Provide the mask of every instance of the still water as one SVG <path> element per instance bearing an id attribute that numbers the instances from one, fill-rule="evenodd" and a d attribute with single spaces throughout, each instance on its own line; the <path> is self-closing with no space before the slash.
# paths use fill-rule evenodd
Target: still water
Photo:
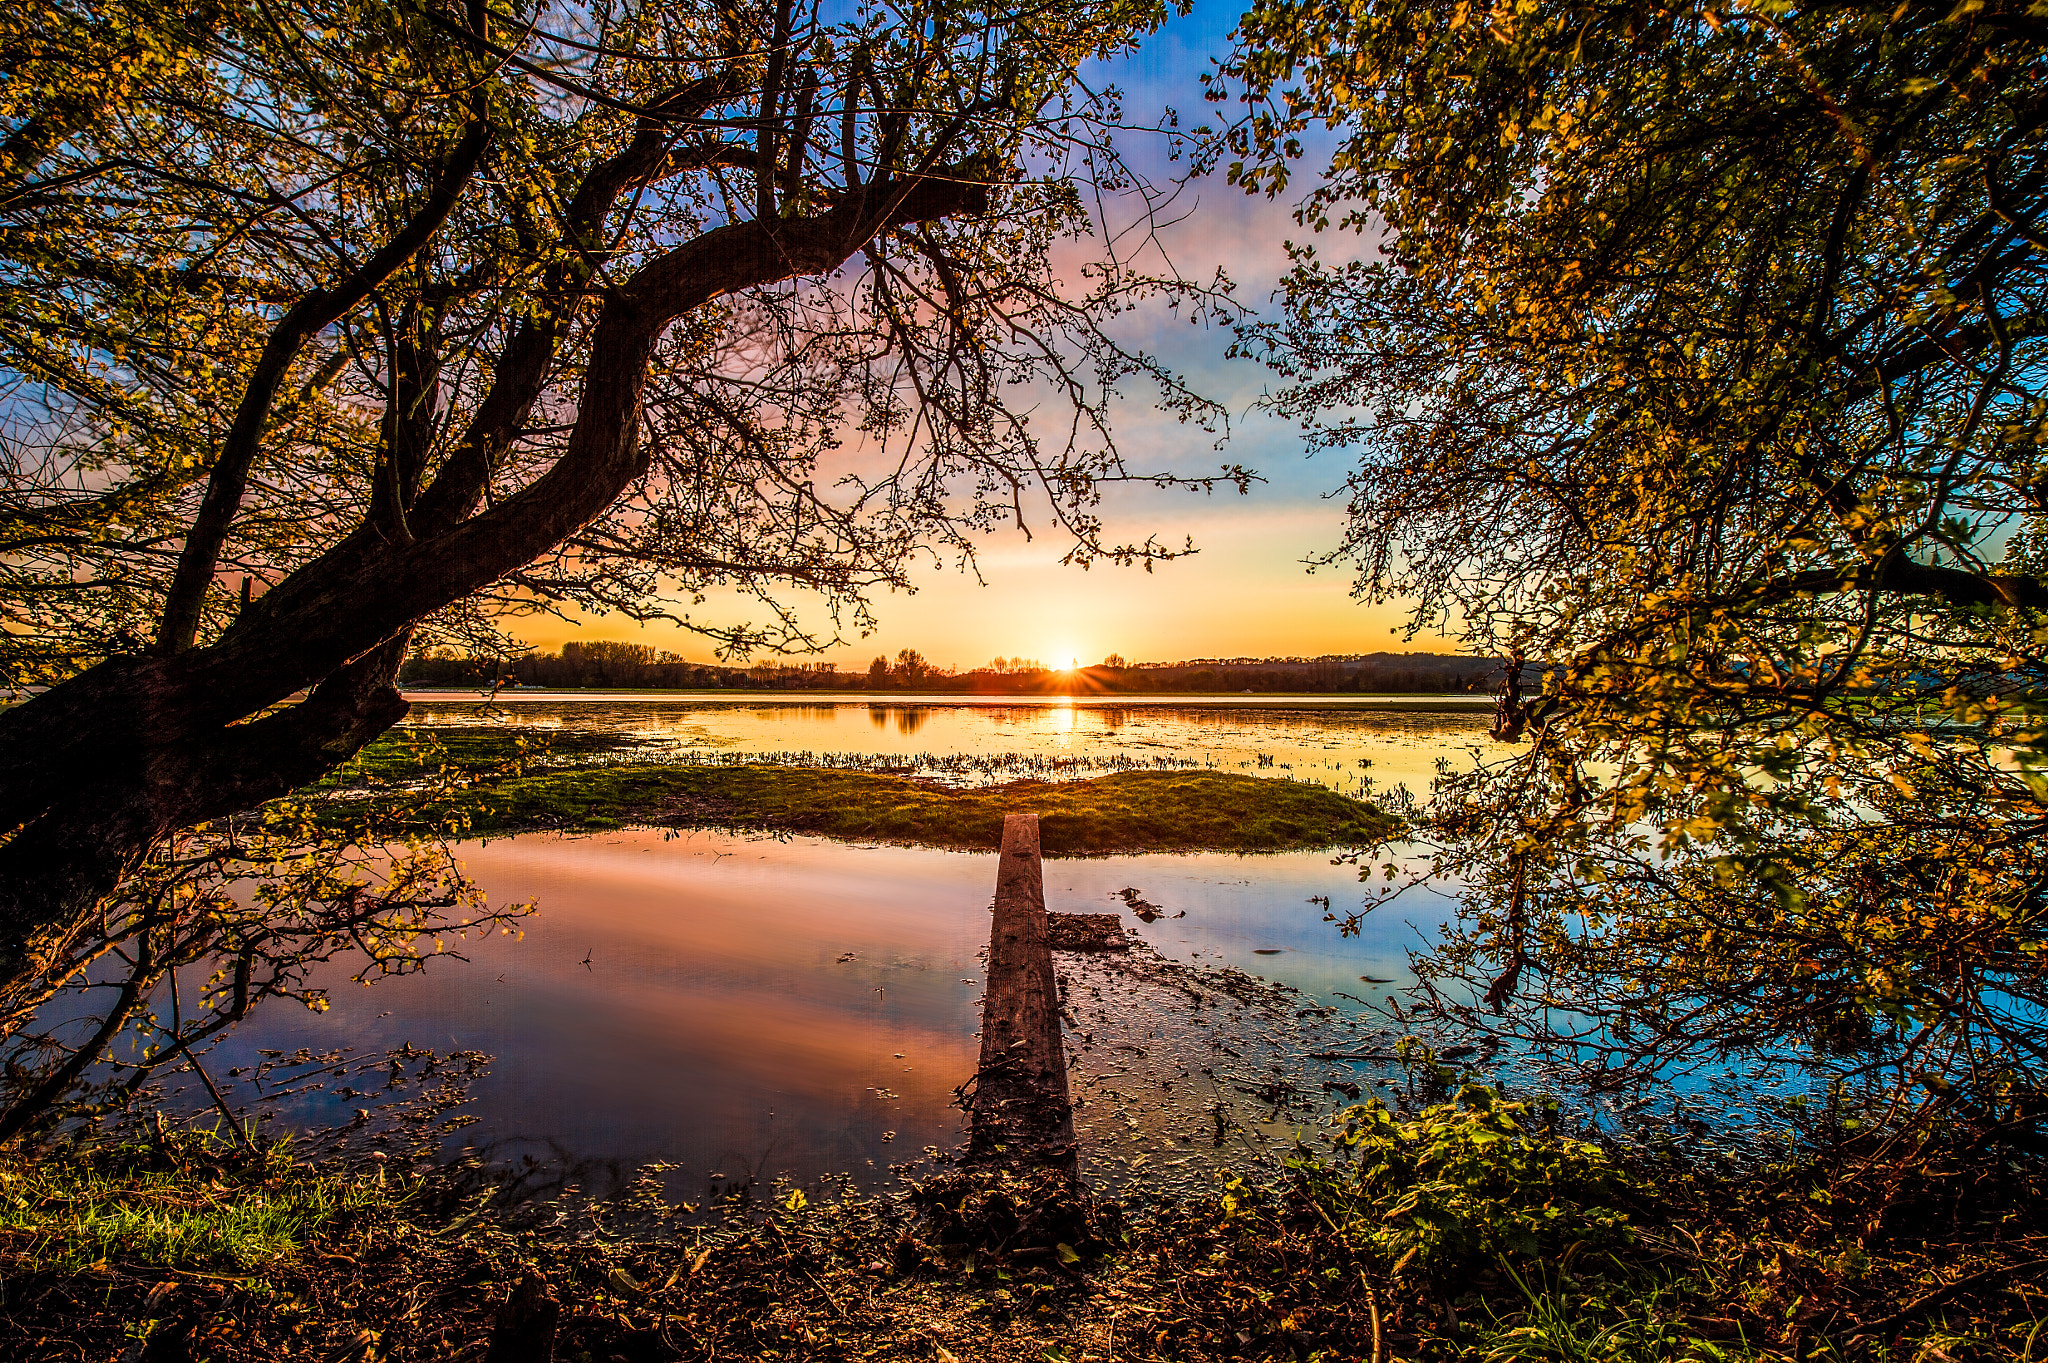
<path id="1" fill-rule="evenodd" d="M 973 1073 L 995 859 L 992 855 L 656 829 L 583 836 L 529 835 L 460 845 L 459 857 L 495 903 L 536 900 L 524 937 L 464 945 L 470 959 L 436 961 L 423 975 L 356 987 L 334 969 L 329 1012 L 277 1007 L 247 1020 L 216 1054 L 216 1073 L 253 1064 L 261 1049 L 375 1056 L 402 1043 L 491 1054 L 491 1072 L 473 1085 L 461 1140 L 496 1158 L 538 1157 L 574 1167 L 600 1184 L 656 1159 L 675 1164 L 682 1184 L 849 1173 L 865 1184 L 887 1181 L 890 1166 L 960 1139 L 954 1090 Z M 484 705 L 438 699 L 415 708 L 415 722 L 545 724 L 628 732 L 679 751 L 1105 757 L 1157 747 L 1176 759 L 1297 779 L 1411 781 L 1424 788 L 1439 759 L 1455 761 L 1480 739 L 1481 717 L 1462 713 L 1236 705 L 942 704 L 917 707 L 918 723 L 898 724 L 903 707 L 557 698 Z M 1130 888 L 1163 911 L 1157 922 L 1124 921 L 1165 959 L 1235 970 L 1296 989 L 1305 1015 L 1327 1004 L 1340 1025 L 1407 980 L 1406 958 L 1448 915 L 1449 901 L 1425 894 L 1367 919 L 1363 935 L 1346 940 L 1324 918 L 1323 897 L 1340 911 L 1361 898 L 1356 869 L 1323 853 L 1160 855 L 1050 860 L 1045 867 L 1049 909 L 1110 913 Z M 1202 1055 L 1164 1053 L 1198 1044 L 1149 1015 L 1164 1004 L 1114 975 L 1090 978 L 1090 1040 L 1075 1076 L 1077 1094 L 1128 1083 L 1134 1052 L 1230 1099 L 1232 1066 L 1252 1067 L 1227 1019 Z M 1152 1126 L 1120 1122 L 1113 1149 L 1092 1137 L 1086 1159 L 1096 1174 L 1176 1150 L 1165 1116 Z M 354 1103 L 337 1080 L 276 1113 L 284 1124 L 346 1122 Z"/>
<path id="2" fill-rule="evenodd" d="M 1401 787 L 1420 798 L 1443 765 L 1466 765 L 1493 745 L 1486 735 L 1492 703 L 1470 697 L 908 697 L 893 701 L 826 696 L 789 704 L 670 694 L 513 692 L 485 701 L 471 693 L 413 692 L 410 723 L 429 726 L 492 724 L 535 730 L 576 729 L 631 739 L 666 761 L 758 757 L 797 762 L 822 759 L 928 772 L 963 781 L 1000 781 L 1025 776 L 1076 777 L 1129 766 L 1188 765 L 1310 781 L 1354 795 L 1370 796 Z"/>

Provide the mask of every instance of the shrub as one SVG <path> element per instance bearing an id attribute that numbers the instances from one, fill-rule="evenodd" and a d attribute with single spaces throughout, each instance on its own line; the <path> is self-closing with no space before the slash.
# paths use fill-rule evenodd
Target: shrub
<path id="1" fill-rule="evenodd" d="M 1621 1174 L 1600 1146 L 1551 1133 L 1537 1118 L 1555 1109 L 1507 1099 L 1488 1086 L 1467 1083 L 1449 1102 L 1424 1108 L 1413 1120 L 1400 1120 L 1379 1100 L 1346 1108 L 1332 1117 L 1335 1159 L 1323 1159 L 1306 1151 L 1290 1163 L 1301 1181 L 1301 1191 L 1349 1242 L 1388 1261 L 1396 1274 L 1410 1269 L 1440 1279 L 1456 1271 L 1492 1268 L 1502 1259 L 1551 1255 L 1572 1241 L 1591 1247 L 1625 1244 L 1633 1237 L 1626 1215 L 1612 1206 L 1623 1192 Z"/>

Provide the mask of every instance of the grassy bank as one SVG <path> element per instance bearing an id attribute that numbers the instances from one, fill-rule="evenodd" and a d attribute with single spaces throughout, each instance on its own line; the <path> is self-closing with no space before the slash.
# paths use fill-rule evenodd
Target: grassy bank
<path id="1" fill-rule="evenodd" d="M 683 1223 L 650 1181 L 599 1207 L 569 1199 L 498 1216 L 372 1161 L 320 1173 L 182 1138 L 66 1159 L 0 1158 L 0 1356 L 24 1358 L 482 1360 L 507 1299 L 523 1290 L 558 1314 L 556 1359 L 984 1360 L 994 1362 L 1295 1360 L 1460 1363 L 1863 1359 L 1942 1362 L 2035 1356 L 2043 1326 L 2040 1164 L 1968 1139 L 1876 1144 L 1733 1171 L 1694 1156 L 1604 1147 L 1548 1132 L 1542 1113 L 1469 1088 L 1456 1101 L 1401 1118 L 1368 1105 L 1305 1147 L 1286 1186 L 1265 1191 L 1232 1181 L 1210 1196 L 1161 1205 L 1070 1201 L 1050 1180 L 954 1175 L 898 1198 L 763 1186 Z M 246 1229 L 278 1203 L 293 1209 L 260 1236 Z"/>
<path id="2" fill-rule="evenodd" d="M 76 1159 L 19 1159 L 0 1166 L 0 1253 L 11 1274 L 65 1278 L 120 1262 L 132 1269 L 225 1274 L 255 1270 L 298 1253 L 321 1238 L 337 1220 L 390 1209 L 373 1184 L 323 1176 L 296 1163 L 283 1145 L 248 1154 L 204 1141 L 188 1141 L 192 1158 L 165 1158 L 160 1147 L 136 1146 Z"/>
<path id="3" fill-rule="evenodd" d="M 490 835 L 545 829 L 599 829 L 634 824 L 761 829 L 962 849 L 995 848 L 1005 813 L 1038 813 L 1044 850 L 1053 855 L 1176 850 L 1271 851 L 1375 843 L 1399 826 L 1369 806 L 1318 786 L 1207 771 L 1127 772 L 1081 781 L 958 788 L 871 772 L 763 765 L 717 767 L 648 764 L 576 767 L 534 772 L 476 775 L 468 785 L 423 796 L 415 792 L 336 801 L 332 818 L 367 819 L 384 828 Z"/>

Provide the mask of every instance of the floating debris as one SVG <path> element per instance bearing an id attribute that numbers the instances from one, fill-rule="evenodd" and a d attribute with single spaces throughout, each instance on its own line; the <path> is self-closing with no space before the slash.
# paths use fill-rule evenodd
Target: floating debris
<path id="1" fill-rule="evenodd" d="M 1163 916 L 1163 911 L 1143 898 L 1140 891 L 1132 887 L 1126 887 L 1114 893 L 1113 897 L 1120 897 L 1135 916 L 1147 923 L 1156 921 Z"/>
<path id="2" fill-rule="evenodd" d="M 1048 943 L 1051 949 L 1058 951 L 1122 951 L 1131 949 L 1131 940 L 1125 936 L 1119 916 L 1111 914 L 1048 913 Z"/>

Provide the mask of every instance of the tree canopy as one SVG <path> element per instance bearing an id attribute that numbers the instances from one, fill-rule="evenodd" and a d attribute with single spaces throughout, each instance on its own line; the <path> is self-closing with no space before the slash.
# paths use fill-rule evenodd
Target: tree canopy
<path id="1" fill-rule="evenodd" d="M 1414 600 L 1416 627 L 1442 625 L 1519 661 L 1497 731 L 1527 748 L 1443 789 L 1439 866 L 1467 883 L 1467 920 L 1424 967 L 1440 1007 L 1542 1041 L 1605 1085 L 1744 1055 L 1794 1055 L 1877 1085 L 2008 1113 L 2033 1103 L 2048 1048 L 2048 871 L 2041 854 L 2048 799 L 2048 581 L 2040 549 L 2048 504 L 2048 168 L 2042 158 L 2048 25 L 2024 4 L 1471 5 L 1464 0 L 1262 0 L 1211 94 L 1243 104 L 1208 153 L 1251 193 L 1282 193 L 1314 138 L 1335 144 L 1326 175 L 1307 190 L 1281 317 L 1240 338 L 1292 380 L 1277 400 L 1323 447 L 1351 451 L 1349 558 L 1365 596 Z"/>
<path id="2" fill-rule="evenodd" d="M 777 592 L 794 586 L 859 619 L 864 591 L 899 583 L 916 553 L 971 555 L 976 533 L 1003 524 L 1055 527 L 1079 559 L 1167 557 L 1163 545 L 1109 541 L 1093 509 L 1102 482 L 1174 475 L 1126 466 L 1107 425 L 1114 390 L 1142 379 L 1184 417 L 1213 410 L 1102 325 L 1136 298 L 1179 282 L 1141 278 L 1098 240 L 1079 183 L 1129 188 L 1109 136 L 1115 96 L 1076 83 L 1080 63 L 1121 52 L 1166 15 L 1164 0 L 1003 8 L 935 0 L 827 11 L 785 0 L 558 6 L 215 0 L 174 8 L 109 1 L 13 8 L 0 24 L 0 378 L 7 385 L 0 505 L 0 662 L 10 683 L 57 683 L 0 719 L 0 1016 L 17 1023 L 98 903 L 168 835 L 290 790 L 340 762 L 405 711 L 391 680 L 415 633 L 474 634 L 506 611 L 580 606 L 653 617 L 732 585 L 766 602 L 764 621 L 678 616 L 734 646 L 817 642 Z M 1056 246 L 1095 263 L 1066 285 L 1051 262 Z"/>

